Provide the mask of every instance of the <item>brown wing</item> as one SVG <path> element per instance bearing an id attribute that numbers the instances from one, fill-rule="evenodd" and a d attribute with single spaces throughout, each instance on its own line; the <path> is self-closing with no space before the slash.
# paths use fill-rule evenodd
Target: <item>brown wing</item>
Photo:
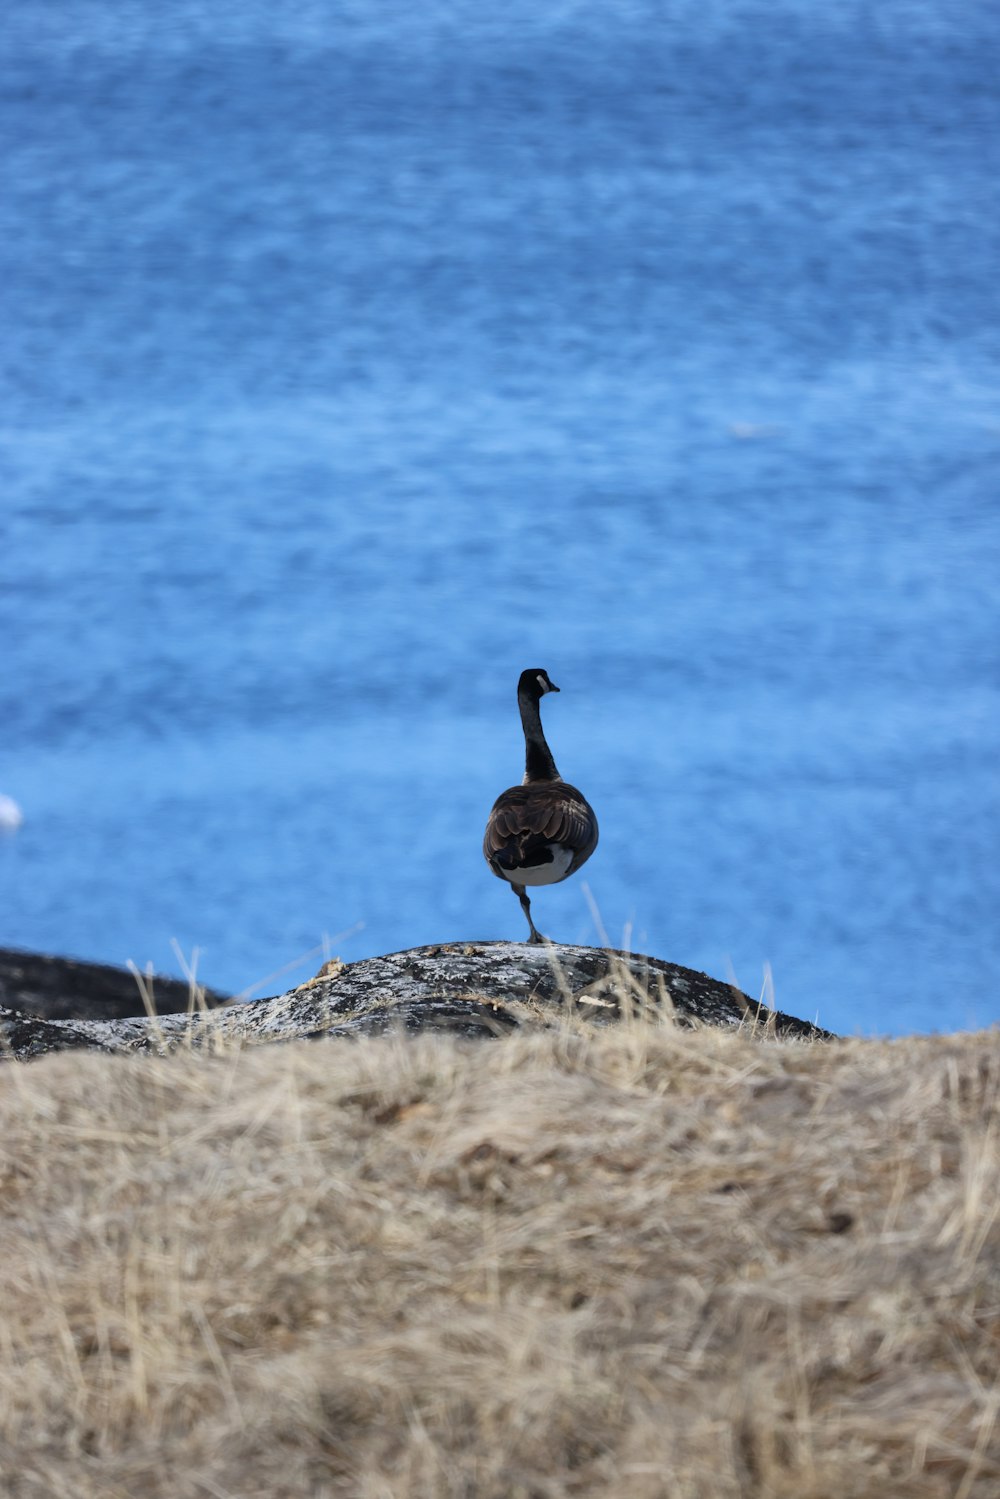
<path id="1" fill-rule="evenodd" d="M 516 843 L 523 846 L 532 838 L 566 847 L 573 851 L 570 873 L 590 856 L 597 844 L 598 830 L 596 817 L 583 795 L 574 787 L 562 781 L 547 781 L 512 787 L 503 793 L 495 803 L 489 817 L 484 840 L 484 856 L 491 863 L 498 853 Z"/>

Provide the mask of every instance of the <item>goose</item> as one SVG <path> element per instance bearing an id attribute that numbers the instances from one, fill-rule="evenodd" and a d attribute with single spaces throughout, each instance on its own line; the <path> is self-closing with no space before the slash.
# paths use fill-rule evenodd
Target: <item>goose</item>
<path id="1" fill-rule="evenodd" d="M 530 668 L 520 674 L 517 695 L 526 748 L 525 774 L 522 783 L 503 792 L 493 805 L 487 824 L 482 851 L 493 873 L 510 884 L 518 898 L 530 929 L 529 944 L 546 942 L 533 923 L 526 887 L 559 883 L 582 866 L 598 846 L 597 818 L 581 792 L 561 779 L 542 730 L 539 706 L 542 695 L 559 691 L 543 668 Z"/>

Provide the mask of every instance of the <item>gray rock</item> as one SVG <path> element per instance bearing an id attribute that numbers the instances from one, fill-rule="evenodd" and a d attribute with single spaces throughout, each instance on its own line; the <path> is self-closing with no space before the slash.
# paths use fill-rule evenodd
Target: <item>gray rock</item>
<path id="1" fill-rule="evenodd" d="M 241 1041 L 262 1043 L 307 1037 L 336 1038 L 378 1034 L 393 1029 L 413 1032 L 437 1029 L 474 1037 L 495 1037 L 521 1027 L 552 1027 L 571 1013 L 605 1024 L 648 1012 L 671 1012 L 681 1024 L 748 1025 L 763 1036 L 826 1038 L 831 1034 L 811 1024 L 766 1008 L 730 985 L 660 959 L 585 947 L 472 942 L 423 947 L 352 963 L 328 962 L 316 977 L 285 994 L 194 1015 L 176 1014 L 108 1020 L 49 1020 L 0 1007 L 0 1044 L 7 1055 L 22 1060 L 59 1050 L 82 1048 L 111 1052 L 170 1051 L 182 1046 Z"/>
<path id="2" fill-rule="evenodd" d="M 130 1017 L 145 1009 L 136 977 L 130 970 L 105 964 L 39 954 L 17 949 L 0 948 L 0 1006 L 51 1020 L 110 1020 Z M 187 982 L 158 975 L 143 979 L 158 1014 L 184 1013 L 190 1006 L 190 990 Z M 230 1002 L 229 997 L 212 990 L 199 989 L 200 999 L 210 1009 Z"/>

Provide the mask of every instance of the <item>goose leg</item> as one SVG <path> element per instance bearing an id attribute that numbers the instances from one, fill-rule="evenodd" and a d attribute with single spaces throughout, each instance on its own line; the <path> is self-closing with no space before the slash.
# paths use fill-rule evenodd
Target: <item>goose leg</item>
<path id="1" fill-rule="evenodd" d="M 529 938 L 529 945 L 539 945 L 548 941 L 536 928 L 531 917 L 530 902 L 524 886 L 513 884 L 512 888 L 518 896 L 522 909 L 529 924 L 531 934 Z"/>

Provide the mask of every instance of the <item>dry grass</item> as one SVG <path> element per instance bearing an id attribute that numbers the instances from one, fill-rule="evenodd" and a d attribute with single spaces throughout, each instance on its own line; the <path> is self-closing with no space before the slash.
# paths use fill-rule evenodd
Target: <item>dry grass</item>
<path id="1" fill-rule="evenodd" d="M 546 1499 L 587 1495 L 648 1499 L 990 1499 L 1000 1492 L 1000 1242 L 997 1119 L 1000 1061 L 995 1034 L 805 1045 L 637 1023 L 593 1033 L 578 1029 L 472 1044 L 443 1037 L 294 1045 L 165 1059 L 61 1055 L 2 1071 L 3 1316 L 0 1325 L 0 1490 L 11 1499 L 275 1499 L 348 1495 L 369 1499 Z"/>

